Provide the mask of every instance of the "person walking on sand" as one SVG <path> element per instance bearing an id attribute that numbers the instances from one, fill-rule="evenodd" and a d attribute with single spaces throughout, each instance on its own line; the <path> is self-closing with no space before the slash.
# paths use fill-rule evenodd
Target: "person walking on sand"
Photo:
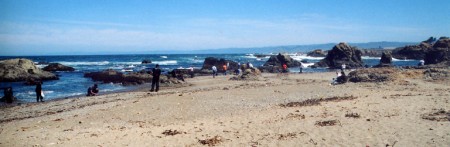
<path id="1" fill-rule="evenodd" d="M 214 79 L 217 73 L 217 67 L 213 65 L 212 67 L 213 77 Z"/>
<path id="2" fill-rule="evenodd" d="M 223 65 L 224 75 L 228 74 L 227 73 L 227 65 L 225 64 Z"/>
<path id="3" fill-rule="evenodd" d="M 43 100 L 43 96 L 42 93 L 43 95 L 42 86 L 43 82 L 41 81 L 40 81 L 36 83 L 36 86 L 35 90 L 36 94 L 36 98 L 37 102 L 44 102 Z"/>
<path id="4" fill-rule="evenodd" d="M 151 89 L 150 91 L 153 92 L 153 91 L 158 92 L 159 90 L 159 84 L 160 80 L 161 70 L 159 67 L 159 64 L 156 64 L 154 69 L 152 71 L 152 77 L 153 75 Z M 156 85 L 156 90 L 155 88 Z"/>

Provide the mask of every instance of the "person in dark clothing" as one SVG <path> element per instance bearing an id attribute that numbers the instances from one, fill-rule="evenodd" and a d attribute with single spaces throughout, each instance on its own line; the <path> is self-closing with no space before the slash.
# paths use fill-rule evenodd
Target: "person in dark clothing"
<path id="1" fill-rule="evenodd" d="M 341 71 L 341 76 L 337 77 L 336 82 L 339 84 L 343 84 L 347 82 L 348 81 L 348 77 L 346 76 L 344 71 Z"/>
<path id="2" fill-rule="evenodd" d="M 160 69 L 158 64 L 157 63 L 155 67 L 152 71 L 152 77 L 153 75 L 151 89 L 150 91 L 153 92 L 153 91 L 158 92 L 159 90 L 159 84 L 161 72 L 161 69 Z M 155 88 L 156 85 L 156 90 Z"/>
<path id="3" fill-rule="evenodd" d="M 96 84 L 94 84 L 94 86 L 88 88 L 87 95 L 85 96 L 96 96 L 98 94 L 99 90 L 98 89 L 98 85 Z"/>
<path id="4" fill-rule="evenodd" d="M 42 90 L 42 84 L 44 83 L 40 82 L 37 82 L 36 84 L 36 88 L 35 90 L 36 94 L 36 98 L 37 102 L 45 102 L 43 101 Z"/>

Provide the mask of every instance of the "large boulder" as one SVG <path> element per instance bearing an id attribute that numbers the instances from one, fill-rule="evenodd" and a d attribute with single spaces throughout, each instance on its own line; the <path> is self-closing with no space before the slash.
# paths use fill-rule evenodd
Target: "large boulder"
<path id="1" fill-rule="evenodd" d="M 392 56 L 390 52 L 383 52 L 380 60 L 380 63 L 374 67 L 390 67 L 394 66 L 392 64 Z"/>
<path id="2" fill-rule="evenodd" d="M 52 72 L 57 71 L 72 71 L 76 70 L 72 67 L 66 66 L 59 63 L 50 63 L 49 65 L 43 68 L 44 71 L 48 71 Z"/>
<path id="3" fill-rule="evenodd" d="M 229 65 L 229 67 L 227 67 L 227 70 L 231 70 L 233 71 L 239 68 L 238 65 L 238 63 L 230 60 L 226 60 L 222 58 L 220 59 L 213 57 L 208 57 L 206 58 L 205 59 L 202 68 L 202 70 L 211 70 L 212 66 L 216 66 L 218 70 L 218 72 L 224 72 L 223 68 L 222 67 L 228 63 Z"/>
<path id="4" fill-rule="evenodd" d="M 353 71 L 348 74 L 349 81 L 352 82 L 379 82 L 392 81 L 396 79 L 397 79 L 397 75 L 398 71 L 396 69 L 392 68 L 382 68 L 376 69 L 372 68 L 368 68 L 366 69 L 361 69 Z"/>
<path id="5" fill-rule="evenodd" d="M 315 66 L 322 67 L 328 67 L 333 69 L 337 69 L 341 68 L 341 65 L 344 64 L 349 68 L 354 68 L 361 67 L 363 66 L 363 62 L 361 58 L 362 52 L 358 49 L 356 47 L 352 47 L 345 43 L 341 42 L 333 47 L 328 53 L 326 57 L 315 64 Z"/>
<path id="6" fill-rule="evenodd" d="M 283 54 L 279 53 L 278 55 L 272 55 L 269 59 L 263 66 L 277 66 L 281 67 L 284 64 L 288 65 L 286 66 L 289 67 L 297 67 L 301 65 L 301 63 L 300 62 L 295 60 L 288 55 L 287 54 Z"/>
<path id="7" fill-rule="evenodd" d="M 142 84 L 147 82 L 151 82 L 152 77 L 150 74 L 142 73 L 137 73 L 133 72 L 126 74 L 110 69 L 102 71 L 86 73 L 85 72 L 84 77 L 88 77 L 95 81 L 100 81 L 104 83 L 120 83 L 124 85 L 131 85 Z"/>
<path id="8" fill-rule="evenodd" d="M 446 38 L 442 39 L 440 39 L 433 45 L 433 49 L 430 49 L 426 54 L 424 60 L 426 65 L 435 64 L 439 64 L 450 65 L 450 39 Z"/>
<path id="9" fill-rule="evenodd" d="M 307 53 L 307 56 L 316 57 L 326 57 L 327 53 L 324 51 L 320 49 L 315 49 L 317 50 L 314 50 L 310 52 Z"/>
<path id="10" fill-rule="evenodd" d="M 412 45 L 394 49 L 392 52 L 392 56 L 395 58 L 400 59 L 409 59 L 420 60 L 424 59 L 426 54 L 432 47 L 432 45 L 426 42 L 422 42 L 418 45 Z"/>
<path id="11" fill-rule="evenodd" d="M 44 71 L 36 66 L 32 60 L 20 58 L 18 59 L 12 59 L 0 61 L 0 81 L 5 82 L 10 82 L 25 81 L 29 79 L 44 80 L 57 80 L 58 78 L 56 75 L 50 72 Z"/>

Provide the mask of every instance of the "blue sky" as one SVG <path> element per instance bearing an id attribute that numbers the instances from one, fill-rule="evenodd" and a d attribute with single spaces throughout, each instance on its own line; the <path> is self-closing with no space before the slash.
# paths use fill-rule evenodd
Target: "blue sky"
<path id="1" fill-rule="evenodd" d="M 374 1 L 362 0 L 211 0 L 163 0 L 159 1 L 139 0 L 116 1 L 110 0 L 0 0 L 0 55 L 19 55 L 66 54 L 127 53 L 160 50 L 188 50 L 242 47 L 257 47 L 283 45 L 295 45 L 346 42 L 358 43 L 380 41 L 397 41 L 418 42 L 426 39 L 431 36 L 437 37 L 450 35 L 450 0 L 378 0 Z"/>

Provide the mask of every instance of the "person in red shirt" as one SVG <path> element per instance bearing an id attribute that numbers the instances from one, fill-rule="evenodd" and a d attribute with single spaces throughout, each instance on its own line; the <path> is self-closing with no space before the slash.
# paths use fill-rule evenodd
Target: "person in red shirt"
<path id="1" fill-rule="evenodd" d="M 281 72 L 286 73 L 287 73 L 287 65 L 285 64 L 282 65 L 283 71 Z"/>
<path id="2" fill-rule="evenodd" d="M 225 64 L 223 65 L 224 75 L 228 74 L 227 73 L 227 65 Z"/>

